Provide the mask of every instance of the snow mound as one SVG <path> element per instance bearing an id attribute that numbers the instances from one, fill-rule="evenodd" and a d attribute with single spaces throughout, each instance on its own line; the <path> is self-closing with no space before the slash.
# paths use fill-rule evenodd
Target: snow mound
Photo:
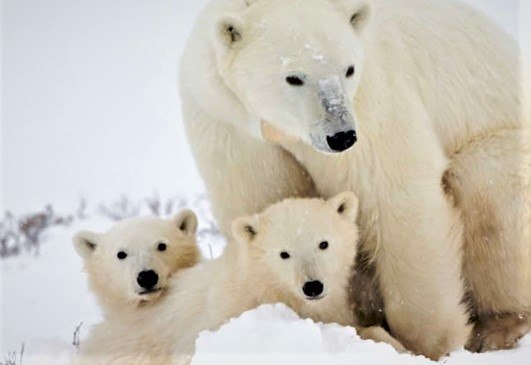
<path id="1" fill-rule="evenodd" d="M 228 365 L 239 364 L 268 365 L 290 365 L 297 363 L 308 365 L 363 365 L 370 364 L 403 365 L 423 365 L 436 363 L 424 357 L 397 353 L 390 345 L 361 339 L 354 328 L 331 324 L 317 323 L 309 319 L 302 319 L 294 312 L 283 304 L 261 306 L 254 310 L 246 312 L 239 317 L 229 321 L 217 331 L 211 332 L 206 331 L 201 333 L 196 342 L 196 352 L 191 365 Z M 514 365 L 531 365 L 531 336 L 527 336 L 517 349 L 479 354 L 474 354 L 463 350 L 453 353 L 448 357 L 441 360 L 440 364 L 451 365 L 479 364 L 486 365 L 495 365 L 504 363 Z"/>
<path id="2" fill-rule="evenodd" d="M 287 365 L 302 363 L 306 365 L 379 364 L 427 364 L 434 363 L 425 358 L 397 353 L 390 345 L 361 340 L 354 328 L 330 324 L 316 323 L 309 319 L 302 319 L 294 312 L 283 304 L 265 305 L 243 314 L 239 318 L 231 320 L 215 332 L 202 332 L 196 342 L 196 352 L 191 365 L 251 364 L 256 365 L 264 364 Z"/>

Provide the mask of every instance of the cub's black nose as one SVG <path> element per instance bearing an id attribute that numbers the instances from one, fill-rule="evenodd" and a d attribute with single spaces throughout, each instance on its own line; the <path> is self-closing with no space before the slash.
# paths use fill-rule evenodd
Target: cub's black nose
<path id="1" fill-rule="evenodd" d="M 332 151 L 337 152 L 342 152 L 348 149 L 354 145 L 357 141 L 357 136 L 355 130 L 349 130 L 349 131 L 337 133 L 331 136 L 327 136 L 327 142 Z"/>
<path id="2" fill-rule="evenodd" d="M 137 278 L 137 282 L 139 286 L 147 290 L 149 290 L 156 286 L 158 282 L 158 276 L 156 272 L 152 270 L 146 270 L 148 271 L 143 271 L 138 274 Z"/>
<path id="3" fill-rule="evenodd" d="M 304 284 L 302 289 L 305 295 L 309 298 L 313 298 L 317 297 L 323 293 L 324 287 L 323 283 L 319 281 L 309 281 Z"/>

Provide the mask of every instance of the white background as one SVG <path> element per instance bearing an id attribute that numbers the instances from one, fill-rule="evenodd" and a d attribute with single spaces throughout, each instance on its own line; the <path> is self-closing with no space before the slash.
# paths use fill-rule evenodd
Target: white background
<path id="1" fill-rule="evenodd" d="M 111 200 L 124 193 L 134 198 L 141 198 L 158 191 L 164 194 L 192 193 L 203 190 L 186 141 L 181 121 L 177 87 L 177 72 L 179 56 L 195 16 L 209 0 L 2 0 L 2 98 L 0 181 L 0 210 L 9 209 L 19 212 L 40 208 L 48 202 L 65 208 L 74 207 L 81 196 L 87 197 L 94 203 Z M 518 19 L 531 19 L 531 5 L 525 0 L 519 5 L 517 0 L 465 0 L 483 9 L 512 34 L 518 38 L 518 24 L 528 27 L 520 29 L 520 38 L 529 41 L 531 32 L 529 23 Z"/>

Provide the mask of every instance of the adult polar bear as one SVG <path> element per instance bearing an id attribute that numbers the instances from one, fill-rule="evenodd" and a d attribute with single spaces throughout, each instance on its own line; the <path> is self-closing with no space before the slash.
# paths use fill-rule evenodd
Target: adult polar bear
<path id="1" fill-rule="evenodd" d="M 468 7 L 449 1 L 423 0 L 274 0 L 216 0 L 200 15 L 181 63 L 181 94 L 188 138 L 213 203 L 215 216 L 226 235 L 232 218 L 262 210 L 266 206 L 285 197 L 320 194 L 326 198 L 344 190 L 354 190 L 360 197 L 360 219 L 364 250 L 373 257 L 391 331 L 411 350 L 436 358 L 464 344 L 469 333 L 461 283 L 461 241 L 464 233 L 464 273 L 477 331 L 469 346 L 477 351 L 510 346 L 528 329 L 531 309 L 530 170 L 529 138 L 524 131 L 529 122 L 529 110 L 523 108 L 517 44 L 492 23 Z M 442 187 L 453 198 L 447 200 Z"/>

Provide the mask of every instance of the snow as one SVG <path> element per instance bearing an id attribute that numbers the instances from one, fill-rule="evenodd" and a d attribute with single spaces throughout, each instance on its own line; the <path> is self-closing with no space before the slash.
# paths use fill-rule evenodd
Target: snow
<path id="1" fill-rule="evenodd" d="M 290 58 L 285 56 L 281 56 L 280 58 L 281 62 L 281 65 L 284 67 L 286 67 L 290 65 L 292 61 L 291 60 Z"/>
<path id="2" fill-rule="evenodd" d="M 216 332 L 202 332 L 196 342 L 196 354 L 191 365 L 262 364 L 290 365 L 294 363 L 303 363 L 307 365 L 378 364 L 400 365 L 398 364 L 419 365 L 436 364 L 425 357 L 406 354 L 399 354 L 389 345 L 360 339 L 354 328 L 330 324 L 316 323 L 309 319 L 302 319 L 290 309 L 281 304 L 263 306 L 243 314 L 239 317 L 231 320 Z M 531 365 L 531 336 L 527 336 L 518 349 L 484 354 L 473 354 L 463 350 L 455 352 L 439 362 L 448 365 L 464 365 L 468 364 L 491 365 L 506 363 L 513 365 Z"/>
<path id="3" fill-rule="evenodd" d="M 95 300 L 89 291 L 81 260 L 74 251 L 71 241 L 72 236 L 78 229 L 107 230 L 114 222 L 92 213 L 90 219 L 77 221 L 69 228 L 57 227 L 49 231 L 38 256 L 24 254 L 18 257 L 0 261 L 0 271 L 2 279 L 2 333 L 0 355 L 13 351 L 19 352 L 24 343 L 23 365 L 66 365 L 76 352 L 72 344 L 74 329 L 82 322 L 80 334 L 81 342 L 85 338 L 91 325 L 101 321 L 101 313 Z M 397 353 L 389 345 L 360 340 L 354 329 L 333 324 L 319 324 L 307 319 L 302 319 L 282 304 L 270 306 L 263 306 L 229 321 L 216 332 L 202 332 L 197 341 L 197 353 L 193 360 L 193 365 L 228 364 L 292 364 L 296 362 L 308 364 L 390 364 L 430 364 L 426 358 Z M 483 354 L 472 354 L 465 351 L 457 352 L 440 362 L 451 365 L 479 364 L 484 365 L 507 363 L 514 365 L 531 365 L 531 336 L 527 336 L 517 349 Z M 201 234 L 199 242 L 203 255 L 207 258 L 217 257 L 222 251 L 225 242 L 219 234 L 209 231 L 212 218 L 207 201 L 189 196 L 189 205 L 199 216 Z"/>
<path id="4" fill-rule="evenodd" d="M 252 311 L 245 313 L 238 318 L 230 321 L 216 332 L 203 332 L 196 342 L 197 350 L 191 365 L 248 364 L 284 364 L 303 363 L 308 365 L 327 364 L 370 364 L 374 363 L 391 364 L 427 364 L 426 358 L 397 354 L 391 346 L 386 344 L 377 344 L 371 341 L 363 341 L 358 337 L 354 328 L 344 327 L 338 325 L 316 323 L 308 319 L 304 320 L 299 318 L 293 311 L 281 304 L 262 306 Z"/>
<path id="5" fill-rule="evenodd" d="M 0 175 L 0 212 L 7 209 L 23 214 L 52 202 L 55 208 L 72 209 L 82 195 L 94 203 L 117 198 L 122 192 L 137 200 L 157 191 L 163 194 L 179 194 L 189 198 L 191 208 L 199 212 L 202 228 L 208 232 L 211 217 L 207 205 L 193 198 L 204 190 L 184 135 L 177 90 L 177 68 L 179 56 L 196 14 L 210 0 L 70 0 L 2 0 L 1 82 Z M 75 351 L 72 345 L 74 329 L 82 322 L 81 340 L 91 325 L 101 320 L 101 313 L 87 286 L 80 260 L 72 248 L 71 237 L 78 229 L 106 230 L 114 222 L 94 214 L 89 219 L 75 222 L 70 228 L 57 227 L 49 232 L 39 256 L 27 255 L 0 261 L 1 288 L 0 293 L 0 355 L 12 351 L 19 352 L 24 343 L 24 365 L 66 364 Z M 414 364 L 427 363 L 427 359 L 397 354 L 386 345 L 359 340 L 353 329 L 301 320 L 284 306 L 267 306 L 244 314 L 213 333 L 201 333 L 194 364 L 220 364 L 231 359 L 255 364 L 276 362 L 281 363 L 334 364 L 351 363 Z M 464 0 L 489 14 L 514 36 L 520 35 L 525 52 L 531 56 L 531 21 L 531 2 L 524 0 Z M 448 364 L 531 364 L 531 335 L 517 349 L 477 355 L 462 351 L 440 362 Z M 206 234 L 201 237 L 201 248 L 206 258 L 218 257 L 223 247 L 223 239 L 218 235 Z M 307 50 L 315 53 L 317 62 L 322 56 L 309 44 Z M 291 61 L 287 58 L 280 61 L 287 67 Z"/>

